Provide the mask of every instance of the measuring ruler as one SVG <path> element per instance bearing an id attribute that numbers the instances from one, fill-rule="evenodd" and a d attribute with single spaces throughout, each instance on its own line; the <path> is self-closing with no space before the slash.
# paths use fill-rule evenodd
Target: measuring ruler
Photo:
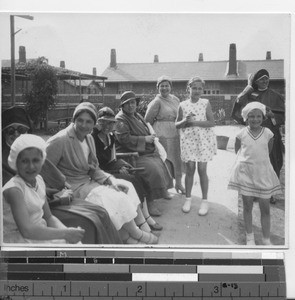
<path id="1" fill-rule="evenodd" d="M 283 253 L 237 253 L 180 251 L 140 250 L 99 250 L 37 251 L 1 251 L 0 300 L 37 300 L 53 300 L 62 299 L 85 300 L 98 299 L 111 300 L 128 299 L 132 300 L 165 299 L 173 300 L 188 299 L 203 299 L 210 300 L 217 297 L 225 300 L 242 299 L 246 300 L 250 299 L 257 300 L 286 299 L 286 285 Z"/>

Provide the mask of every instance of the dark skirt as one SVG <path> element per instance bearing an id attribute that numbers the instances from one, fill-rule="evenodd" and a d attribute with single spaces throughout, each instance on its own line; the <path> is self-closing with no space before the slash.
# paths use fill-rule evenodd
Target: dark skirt
<path id="1" fill-rule="evenodd" d="M 145 169 L 139 172 L 145 183 L 148 192 L 148 196 L 147 201 L 162 198 L 164 197 L 167 190 L 168 189 L 173 187 L 173 181 L 168 169 L 161 159 L 157 153 L 142 155 L 138 157 L 136 163 L 136 167 L 142 167 Z"/>

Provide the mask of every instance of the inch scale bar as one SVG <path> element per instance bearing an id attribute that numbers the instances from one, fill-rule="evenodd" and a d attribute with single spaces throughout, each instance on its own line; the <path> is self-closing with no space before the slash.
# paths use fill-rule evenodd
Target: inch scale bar
<path id="1" fill-rule="evenodd" d="M 240 254 L 234 253 L 228 254 L 187 252 L 157 251 L 112 251 L 99 250 L 89 251 L 70 251 L 64 252 L 53 251 L 39 252 L 21 252 L 15 251 L 1 253 L 0 300 L 40 299 L 47 300 L 71 299 L 76 300 L 105 299 L 103 300 L 128 299 L 134 300 L 167 299 L 175 300 L 182 299 L 203 299 L 210 300 L 217 297 L 226 300 L 241 299 L 245 300 L 280 299 L 286 299 L 286 288 L 284 262 L 282 253 L 254 253 Z"/>
<path id="2" fill-rule="evenodd" d="M 140 299 L 147 297 L 171 297 L 177 299 L 176 297 L 201 298 L 209 298 L 216 297 L 221 298 L 225 297 L 228 299 L 233 298 L 246 298 L 257 299 L 265 298 L 286 299 L 286 288 L 284 283 L 274 282 L 270 284 L 265 282 L 256 283 L 252 282 L 198 282 L 194 283 L 190 282 L 129 282 L 122 281 L 112 282 L 91 281 L 93 282 L 83 281 L 56 282 L 48 281 L 21 281 L 10 281 L 8 282 L 0 282 L 3 287 L 4 295 L 9 296 L 15 296 L 24 297 L 21 299 L 33 299 L 32 296 L 47 299 L 46 297 L 85 297 L 85 299 L 101 297 L 124 297 L 130 299 L 137 297 L 141 297 Z"/>

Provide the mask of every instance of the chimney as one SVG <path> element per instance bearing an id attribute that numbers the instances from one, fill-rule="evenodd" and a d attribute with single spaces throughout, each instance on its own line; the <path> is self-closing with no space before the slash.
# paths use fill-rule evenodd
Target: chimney
<path id="1" fill-rule="evenodd" d="M 26 63 L 26 51 L 24 46 L 19 46 L 19 63 Z"/>
<path id="2" fill-rule="evenodd" d="M 271 60 L 271 51 L 267 51 L 266 54 L 266 60 Z"/>
<path id="3" fill-rule="evenodd" d="M 154 55 L 154 63 L 158 63 L 159 62 L 159 58 L 158 55 Z"/>
<path id="4" fill-rule="evenodd" d="M 116 49 L 111 49 L 110 65 L 111 68 L 115 68 L 117 67 L 116 56 Z"/>
<path id="5" fill-rule="evenodd" d="M 200 62 L 203 61 L 203 53 L 199 53 L 199 57 L 198 61 Z"/>
<path id="6" fill-rule="evenodd" d="M 96 76 L 97 75 L 97 71 L 95 67 L 93 67 L 93 75 Z"/>
<path id="7" fill-rule="evenodd" d="M 60 66 L 61 68 L 65 68 L 65 61 L 60 61 Z"/>
<path id="8" fill-rule="evenodd" d="M 229 61 L 228 76 L 233 75 L 237 76 L 237 67 L 236 50 L 236 44 L 230 44 L 229 55 Z"/>

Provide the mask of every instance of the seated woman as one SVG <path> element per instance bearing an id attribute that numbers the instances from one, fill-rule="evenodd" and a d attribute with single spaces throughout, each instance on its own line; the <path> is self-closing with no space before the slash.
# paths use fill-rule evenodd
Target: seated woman
<path id="1" fill-rule="evenodd" d="M 106 210 L 97 205 L 83 201 L 78 199 L 72 198 L 72 202 L 68 205 L 58 205 L 51 209 L 52 214 L 62 221 L 66 226 L 71 227 L 79 226 L 85 229 L 85 233 L 81 243 L 88 244 L 121 244 L 122 242 L 117 230 L 112 223 Z M 2 112 L 2 171 L 3 185 L 9 181 L 12 177 L 16 175 L 16 171 L 10 168 L 8 164 L 8 158 L 11 144 L 22 134 L 30 133 L 32 130 L 31 122 L 25 110 L 20 107 L 15 106 L 3 111 Z M 66 187 L 65 177 L 57 168 L 46 159 L 40 173 L 46 184 L 46 190 L 49 200 L 53 191 L 59 191 Z M 68 189 L 69 194 L 72 192 Z M 48 191 L 50 191 L 50 195 L 48 195 Z M 44 173 L 44 167 L 46 170 Z"/>
<path id="2" fill-rule="evenodd" d="M 135 151 L 139 153 L 139 156 L 136 163 L 138 167 L 143 167 L 142 177 L 144 178 L 148 193 L 148 198 L 147 200 L 149 211 L 152 215 L 161 215 L 161 213 L 155 206 L 155 200 L 160 198 L 171 199 L 171 197 L 167 191 L 167 189 L 173 187 L 173 182 L 166 165 L 161 159 L 157 151 L 154 143 L 155 135 L 151 134 L 147 125 L 142 116 L 136 112 L 137 105 L 140 99 L 136 97 L 134 92 L 130 91 L 125 91 L 121 97 L 121 111 L 116 116 L 117 123 L 116 126 L 116 134 L 118 141 L 118 145 L 117 150 L 121 152 L 126 152 Z"/>
<path id="3" fill-rule="evenodd" d="M 140 172 L 134 173 L 132 170 L 133 166 L 126 162 L 125 160 L 116 158 L 115 140 L 115 136 L 113 133 L 114 126 L 116 122 L 114 113 L 112 109 L 108 107 L 104 107 L 98 111 L 97 126 L 93 127 L 92 135 L 94 139 L 96 150 L 96 154 L 101 169 L 113 175 L 117 178 L 120 178 L 131 182 L 134 186 L 141 202 L 141 209 L 145 220 L 138 220 L 137 224 L 141 229 L 146 228 L 146 230 L 162 230 L 162 226 L 156 222 L 149 214 L 146 201 L 147 192 L 144 186 L 144 181 Z"/>
<path id="4" fill-rule="evenodd" d="M 120 233 L 124 242 L 131 244 L 154 244 L 158 242 L 158 238 L 151 233 L 144 231 L 137 227 L 134 220 L 138 214 L 138 207 L 140 201 L 133 186 L 127 187 L 126 182 L 122 183 L 113 176 L 101 170 L 97 159 L 95 146 L 93 138 L 90 134 L 92 131 L 97 119 L 97 112 L 95 107 L 92 103 L 84 102 L 78 105 L 73 114 L 73 123 L 50 138 L 47 142 L 47 157 L 66 177 L 67 182 L 71 185 L 74 197 L 96 204 L 106 209 L 115 227 Z"/>
<path id="5" fill-rule="evenodd" d="M 17 174 L 10 179 L 3 187 L 3 241 L 9 243 L 45 243 L 62 244 L 69 243 L 74 244 L 81 241 L 85 232 L 83 228 L 66 227 L 59 219 L 52 215 L 46 197 L 46 191 L 45 184 L 41 176 L 39 175 L 43 164 L 46 158 L 46 144 L 43 138 L 36 135 L 28 134 L 23 134 L 13 142 L 8 159 L 8 164 Z"/>

